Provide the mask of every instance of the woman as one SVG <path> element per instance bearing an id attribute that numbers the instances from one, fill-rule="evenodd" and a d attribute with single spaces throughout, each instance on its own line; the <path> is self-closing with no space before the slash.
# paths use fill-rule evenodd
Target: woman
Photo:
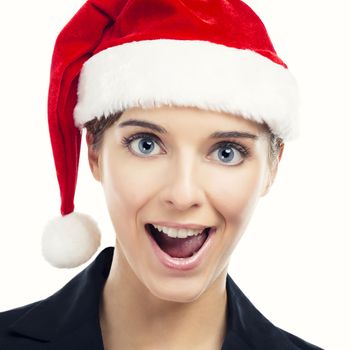
<path id="1" fill-rule="evenodd" d="M 286 141 L 296 135 L 296 85 L 284 62 L 277 56 L 262 22 L 250 8 L 240 1 L 197 2 L 172 0 L 142 1 L 91 0 L 84 5 L 62 31 L 57 40 L 53 56 L 49 96 L 49 127 L 61 195 L 61 217 L 49 222 L 43 237 L 43 255 L 53 266 L 67 268 L 81 265 L 95 253 L 101 241 L 97 226 L 88 216 L 74 212 L 74 199 L 82 128 L 86 127 L 89 163 L 94 178 L 101 183 L 116 236 L 116 245 L 103 250 L 91 264 L 60 290 L 46 299 L 0 314 L 0 348 L 9 349 L 267 349 L 320 349 L 315 346 L 273 325 L 249 301 L 227 273 L 230 257 L 245 229 L 260 197 L 267 193 L 275 178 Z"/>

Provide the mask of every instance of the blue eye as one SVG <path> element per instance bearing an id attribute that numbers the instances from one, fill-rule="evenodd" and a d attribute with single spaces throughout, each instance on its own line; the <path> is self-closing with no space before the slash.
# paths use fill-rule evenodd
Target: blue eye
<path id="1" fill-rule="evenodd" d="M 123 146 L 133 153 L 138 155 L 145 156 L 155 154 L 160 154 L 159 150 L 162 148 L 158 145 L 162 144 L 158 137 L 152 134 L 148 133 L 139 133 L 129 136 L 131 137 L 123 137 L 122 142 Z M 216 144 L 210 153 L 215 153 L 216 151 L 218 156 L 214 158 L 220 163 L 232 166 L 237 165 L 243 162 L 245 158 L 249 157 L 249 151 L 243 146 L 235 142 L 224 141 Z M 155 153 L 151 153 L 156 149 L 158 151 Z"/>
<path id="2" fill-rule="evenodd" d="M 154 149 L 158 147 L 159 150 L 160 148 L 158 144 L 155 140 L 155 137 L 148 134 L 137 134 L 127 138 L 123 137 L 122 143 L 124 146 L 132 150 L 134 153 L 143 155 L 147 155 L 151 154 Z M 139 142 L 134 142 L 134 141 L 138 141 Z"/>
<path id="3" fill-rule="evenodd" d="M 239 164 L 243 161 L 245 157 L 247 152 L 245 150 L 242 146 L 233 144 L 231 143 L 223 143 L 225 144 L 220 143 L 218 148 L 217 146 L 213 153 L 215 153 L 219 156 L 215 159 L 218 159 L 219 161 L 229 165 L 235 165 Z"/>

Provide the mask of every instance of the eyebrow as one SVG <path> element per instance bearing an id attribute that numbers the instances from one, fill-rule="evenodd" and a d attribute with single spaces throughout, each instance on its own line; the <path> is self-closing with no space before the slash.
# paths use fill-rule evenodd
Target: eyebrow
<path id="1" fill-rule="evenodd" d="M 142 120 L 134 119 L 130 119 L 119 124 L 118 127 L 135 126 L 137 126 L 147 128 L 162 134 L 168 134 L 167 130 L 160 126 L 150 122 Z M 209 138 L 217 139 L 224 138 L 244 138 L 257 139 L 258 137 L 257 135 L 246 132 L 236 131 L 216 131 L 209 136 Z"/>

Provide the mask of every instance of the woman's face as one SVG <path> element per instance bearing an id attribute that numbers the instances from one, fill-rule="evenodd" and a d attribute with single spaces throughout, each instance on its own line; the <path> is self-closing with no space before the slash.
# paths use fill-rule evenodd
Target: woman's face
<path id="1" fill-rule="evenodd" d="M 195 300 L 215 282 L 219 276 L 226 276 L 230 256 L 242 235 L 260 196 L 266 193 L 271 175 L 268 160 L 268 141 L 262 126 L 256 123 L 230 114 L 200 110 L 196 108 L 178 107 L 161 107 L 153 109 L 132 108 L 124 112 L 118 121 L 106 130 L 96 160 L 89 154 L 89 160 L 95 178 L 100 181 L 103 187 L 109 212 L 116 232 L 116 248 L 122 269 L 121 273 L 129 274 L 128 279 L 135 278 L 155 296 L 163 300 L 186 302 Z M 216 227 L 211 246 L 201 263 L 194 268 L 186 271 L 174 270 L 162 264 L 155 253 L 145 228 L 146 224 L 156 222 L 187 223 Z M 134 121 L 152 123 L 165 132 L 156 131 L 144 126 L 131 125 Z M 233 132 L 238 135 L 216 138 L 210 135 L 220 132 Z M 133 139 L 134 135 L 142 135 Z"/>

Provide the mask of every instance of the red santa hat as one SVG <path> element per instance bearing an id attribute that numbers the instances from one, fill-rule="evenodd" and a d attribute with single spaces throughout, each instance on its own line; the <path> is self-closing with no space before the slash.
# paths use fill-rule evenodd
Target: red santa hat
<path id="1" fill-rule="evenodd" d="M 156 107 L 162 105 L 192 106 L 208 110 L 237 114 L 260 123 L 265 122 L 275 134 L 286 140 L 293 138 L 297 135 L 297 113 L 298 97 L 296 82 L 286 65 L 277 55 L 263 23 L 250 7 L 240 0 L 195 1 L 191 0 L 88 0 L 62 30 L 56 41 L 52 61 L 48 106 L 48 118 L 51 141 L 61 196 L 61 216 L 49 222 L 45 229 L 42 241 L 43 255 L 53 266 L 66 268 L 79 266 L 90 259 L 100 246 L 100 234 L 96 223 L 87 215 L 74 213 L 74 196 L 77 178 L 83 124 L 96 117 L 107 116 L 131 107 Z"/>

